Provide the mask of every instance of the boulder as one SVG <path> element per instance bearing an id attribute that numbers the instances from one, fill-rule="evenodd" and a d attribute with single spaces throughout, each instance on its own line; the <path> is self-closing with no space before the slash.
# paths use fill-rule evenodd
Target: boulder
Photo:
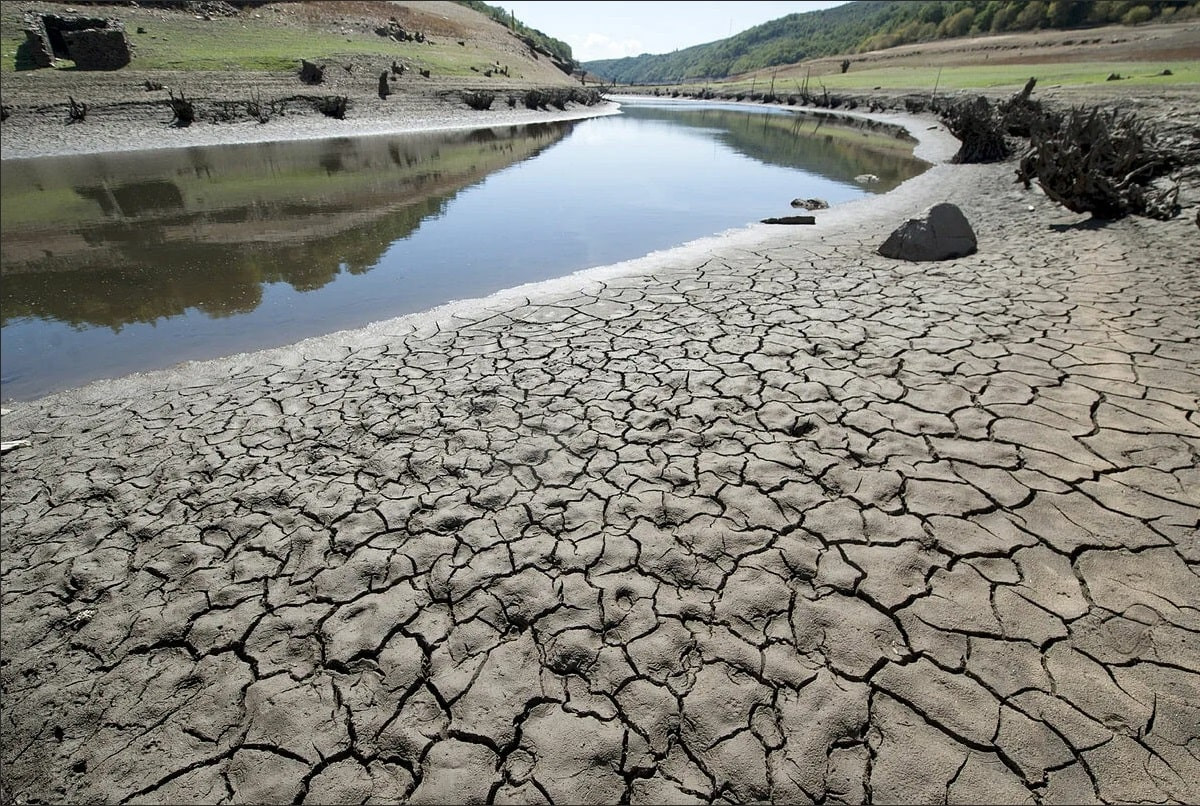
<path id="1" fill-rule="evenodd" d="M 116 70 L 128 65 L 131 60 L 131 54 L 125 30 L 121 27 L 113 25 L 105 27 L 73 31 L 64 31 L 63 35 L 69 55 L 79 70 Z"/>
<path id="2" fill-rule="evenodd" d="M 25 18 L 26 45 L 29 59 L 36 67 L 51 67 L 58 58 L 73 60 L 77 70 L 117 70 L 129 64 L 132 54 L 123 24 L 117 19 L 96 18 L 68 15 L 30 13 Z"/>
<path id="3" fill-rule="evenodd" d="M 921 217 L 911 219 L 893 232 L 878 249 L 878 254 L 891 258 L 912 261 L 940 261 L 964 256 L 974 253 L 977 248 L 976 237 L 966 217 L 956 205 L 941 202 L 927 210 Z"/>
<path id="4" fill-rule="evenodd" d="M 309 62 L 305 59 L 301 59 L 301 66 L 299 74 L 301 81 L 310 85 L 316 85 L 323 82 L 324 65 L 319 65 Z"/>

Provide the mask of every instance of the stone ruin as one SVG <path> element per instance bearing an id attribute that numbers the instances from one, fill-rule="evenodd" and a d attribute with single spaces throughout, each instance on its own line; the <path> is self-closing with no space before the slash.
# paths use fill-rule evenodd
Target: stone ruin
<path id="1" fill-rule="evenodd" d="M 375 32 L 378 36 L 389 38 L 398 42 L 414 41 L 422 44 L 426 39 L 425 35 L 421 32 L 410 32 L 403 28 L 399 22 L 395 17 L 391 17 L 386 25 L 375 28 Z"/>
<path id="2" fill-rule="evenodd" d="M 26 16 L 25 34 L 31 60 L 36 67 L 51 67 L 57 59 L 70 59 L 81 70 L 116 70 L 128 65 L 131 59 L 131 51 L 124 26 L 118 19 L 111 19 L 34 13 Z"/>

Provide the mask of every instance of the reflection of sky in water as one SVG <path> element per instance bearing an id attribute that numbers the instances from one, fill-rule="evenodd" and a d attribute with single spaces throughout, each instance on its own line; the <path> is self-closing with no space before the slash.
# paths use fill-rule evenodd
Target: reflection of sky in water
<path id="1" fill-rule="evenodd" d="M 579 121 L 557 143 L 552 135 L 485 178 L 466 174 L 456 186 L 442 187 L 401 227 L 383 214 L 406 203 L 406 198 L 385 200 L 373 220 L 385 226 L 342 233 L 354 247 L 357 271 L 346 271 L 347 250 L 326 236 L 279 246 L 230 243 L 197 261 L 194 248 L 176 247 L 173 265 L 163 268 L 162 231 L 138 225 L 120 234 L 144 232 L 160 240 L 137 253 L 157 271 L 175 272 L 166 285 L 175 295 L 158 315 L 151 299 L 143 310 L 126 311 L 128 299 L 155 284 L 116 270 L 15 274 L 23 281 L 20 316 L 6 287 L 1 376 L 4 398 L 28 398 L 102 377 L 278 345 L 536 281 L 640 256 L 772 216 L 792 214 L 791 198 L 818 197 L 834 204 L 864 195 L 851 179 L 855 172 L 884 173 L 888 165 L 855 161 L 837 167 L 833 178 L 783 165 L 808 163 L 821 156 L 782 153 L 804 147 L 831 148 L 824 138 L 796 138 L 791 116 L 744 110 L 676 113 L 690 116 L 685 125 L 668 121 L 664 110 L 629 108 L 628 114 Z M 37 312 L 37 295 L 62 295 L 64 281 L 74 293 L 95 295 L 95 305 L 71 312 L 75 326 Z M 274 258 L 276 264 L 263 273 L 247 255 L 255 248 Z M 222 291 L 204 278 L 224 276 L 233 299 L 217 300 Z M 307 264 L 309 278 L 287 276 L 287 264 Z M 120 320 L 105 320 L 105 296 L 120 310 Z M 244 212 L 209 212 L 207 220 L 244 216 Z M 322 175 L 343 176 L 324 156 Z M 388 180 L 368 164 L 375 186 Z M 206 238 L 202 224 L 191 224 L 197 238 Z M 918 170 L 908 163 L 898 181 Z M 198 292 L 215 298 L 188 302 Z"/>

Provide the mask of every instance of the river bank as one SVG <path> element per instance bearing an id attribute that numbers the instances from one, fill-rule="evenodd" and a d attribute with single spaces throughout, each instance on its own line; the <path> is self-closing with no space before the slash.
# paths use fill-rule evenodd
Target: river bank
<path id="1" fill-rule="evenodd" d="M 590 106 L 572 102 L 564 110 L 548 109 L 504 108 L 504 101 L 497 102 L 497 109 L 480 112 L 460 102 L 423 94 L 399 101 L 386 110 L 368 110 L 341 121 L 312 111 L 275 117 L 263 123 L 247 120 L 227 123 L 197 122 L 185 127 L 173 126 L 171 111 L 165 107 L 142 109 L 136 115 L 111 109 L 111 114 L 97 114 L 79 125 L 68 125 L 54 115 L 13 117 L 1 124 L 0 159 L 8 160 L 79 154 L 343 137 L 528 124 L 615 114 L 618 106 L 605 102 Z"/>

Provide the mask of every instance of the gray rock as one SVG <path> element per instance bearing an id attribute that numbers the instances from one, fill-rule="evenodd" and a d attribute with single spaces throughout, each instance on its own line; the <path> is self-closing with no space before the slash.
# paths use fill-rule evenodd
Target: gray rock
<path id="1" fill-rule="evenodd" d="M 124 26 L 119 20 L 68 15 L 30 13 L 25 18 L 25 31 L 30 59 L 36 67 L 51 67 L 59 58 L 73 60 L 77 70 L 116 70 L 128 65 L 131 59 L 131 52 Z"/>
<path id="2" fill-rule="evenodd" d="M 947 203 L 942 203 L 933 206 L 920 217 L 911 219 L 896 229 L 877 250 L 884 257 L 913 261 L 940 261 L 964 256 L 974 253 L 977 248 L 976 237 L 964 214 L 957 206 Z"/>

